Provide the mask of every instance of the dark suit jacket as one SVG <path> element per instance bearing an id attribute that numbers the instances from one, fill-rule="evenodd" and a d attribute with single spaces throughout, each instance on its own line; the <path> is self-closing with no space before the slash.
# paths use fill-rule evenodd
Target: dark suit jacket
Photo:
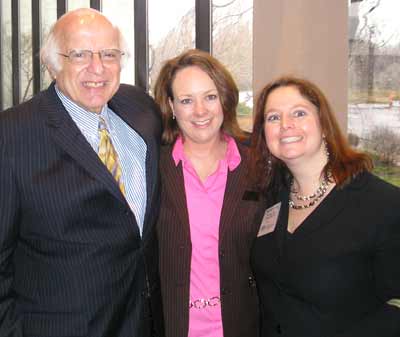
<path id="1" fill-rule="evenodd" d="M 0 114 L 0 336 L 49 336 L 138 337 L 151 336 L 150 315 L 154 317 L 156 324 L 154 328 L 160 335 L 162 328 L 159 283 L 157 267 L 157 244 L 154 224 L 158 209 L 158 170 L 160 123 L 155 104 L 148 96 L 132 86 L 122 85 L 117 93 L 109 103 L 110 108 L 114 111 L 142 136 L 147 145 L 146 171 L 147 189 L 147 205 L 143 235 L 141 239 L 135 218 L 113 178 L 79 130 L 61 103 L 52 84 L 48 89 L 27 102 Z M 151 313 L 149 303 L 150 294 L 153 304 Z"/>
<path id="2" fill-rule="evenodd" d="M 258 226 L 251 221 L 259 205 L 258 194 L 248 191 L 246 180 L 248 172 L 246 149 L 238 144 L 242 159 L 240 164 L 234 171 L 229 171 L 221 216 L 219 232 L 220 286 L 221 292 L 223 329 L 225 337 L 248 337 L 257 336 L 258 326 L 258 304 L 255 286 L 250 268 L 250 247 L 256 235 Z M 166 332 L 167 337 L 186 337 L 188 333 L 189 311 L 189 299 L 191 248 L 190 229 L 186 201 L 182 164 L 176 166 L 172 157 L 172 146 L 161 148 L 160 167 L 162 186 L 160 216 L 157 223 L 160 245 L 160 272 Z"/>
<path id="3" fill-rule="evenodd" d="M 275 231 L 257 239 L 252 254 L 252 259 L 262 306 L 263 319 L 262 336 L 313 337 L 395 337 L 400 336 L 400 308 L 385 303 L 392 298 L 400 298 L 400 189 L 386 183 L 369 173 L 363 173 L 343 189 L 335 188 L 296 230 L 292 235 L 287 232 L 288 205 L 288 192 L 284 193 Z"/>

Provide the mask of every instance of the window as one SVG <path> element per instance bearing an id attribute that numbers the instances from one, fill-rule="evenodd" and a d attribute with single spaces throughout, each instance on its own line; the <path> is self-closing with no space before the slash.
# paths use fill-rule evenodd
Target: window
<path id="1" fill-rule="evenodd" d="M 57 10 L 56 1 L 52 0 L 41 0 L 42 4 L 40 10 L 41 8 L 40 19 L 41 24 L 40 35 L 40 41 L 43 41 L 46 37 L 52 25 L 56 22 L 57 18 Z M 43 68 L 41 68 L 40 73 L 40 86 L 41 90 L 47 88 L 51 82 L 51 79 L 47 71 Z M 36 56 L 39 57 L 39 55 Z"/>
<path id="2" fill-rule="evenodd" d="M 121 82 L 135 84 L 150 91 L 163 61 L 177 55 L 186 49 L 197 47 L 211 52 L 224 63 L 232 73 L 239 87 L 241 103 L 238 113 L 242 124 L 246 129 L 250 129 L 252 100 L 252 0 L 172 0 L 168 1 L 156 0 L 117 0 L 113 1 L 75 0 L 42 0 L 38 1 L 24 0 L 0 1 L 0 58 L 0 111 L 28 99 L 34 94 L 48 87 L 51 79 L 40 62 L 39 53 L 43 40 L 58 17 L 67 11 L 82 7 L 98 8 L 113 22 L 119 26 L 127 41 L 130 57 L 121 73 Z"/>
<path id="3" fill-rule="evenodd" d="M 400 185 L 400 51 L 400 22 L 397 17 L 400 10 L 400 2 L 396 0 L 364 0 L 360 1 L 350 1 L 349 8 L 349 92 L 348 127 L 349 139 L 353 145 L 370 152 L 374 159 L 375 165 L 375 172 L 383 178 L 395 184 Z"/>
<path id="4" fill-rule="evenodd" d="M 8 107 L 12 105 L 12 96 L 13 92 L 12 83 L 12 56 L 11 23 L 11 2 L 2 1 L 0 2 L 1 10 L 0 9 L 1 16 L 0 23 L 1 21 L 0 47 L 1 45 L 0 51 L 1 49 L 0 57 L 1 61 L 0 65 L 1 86 L 0 95 L 0 102 L 2 101 L 4 107 Z"/>
<path id="5" fill-rule="evenodd" d="M 172 58 L 187 49 L 195 48 L 195 0 L 178 1 L 180 0 L 171 1 L 149 0 L 149 85 L 151 89 L 155 82 L 163 61 Z"/>
<path id="6" fill-rule="evenodd" d="M 90 7 L 90 0 L 68 0 L 67 3 L 68 7 L 68 11 L 70 11 L 79 8 L 86 7 Z"/>
<path id="7" fill-rule="evenodd" d="M 252 38 L 253 0 L 213 0 L 212 4 L 213 16 L 212 34 L 213 38 L 212 53 L 218 59 L 230 70 L 238 86 L 240 92 L 239 97 L 238 117 L 240 125 L 244 130 L 250 131 L 252 127 L 252 111 L 253 103 L 252 80 L 253 57 L 252 48 Z"/>
<path id="8" fill-rule="evenodd" d="M 125 83 L 134 84 L 135 82 L 135 61 L 134 52 L 135 48 L 134 29 L 134 2 L 131 0 L 115 0 L 111 1 L 103 1 L 102 11 L 113 23 L 117 24 L 126 39 L 128 49 L 130 56 L 124 66 L 121 72 L 121 82 Z M 122 16 L 125 19 L 121 20 Z"/>
<path id="9" fill-rule="evenodd" d="M 19 73 L 20 77 L 20 91 L 19 95 L 22 102 L 32 97 L 33 92 L 32 63 L 32 31 L 31 0 L 21 0 L 20 3 L 20 18 L 25 18 L 20 21 L 20 59 L 19 61 L 20 69 Z"/>

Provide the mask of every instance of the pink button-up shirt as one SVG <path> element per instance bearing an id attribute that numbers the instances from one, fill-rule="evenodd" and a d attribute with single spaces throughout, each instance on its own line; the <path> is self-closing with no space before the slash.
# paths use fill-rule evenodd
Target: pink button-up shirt
<path id="1" fill-rule="evenodd" d="M 176 165 L 182 160 L 183 173 L 190 227 L 192 249 L 190 281 L 190 302 L 203 299 L 208 300 L 214 297 L 220 297 L 220 279 L 218 246 L 219 248 L 219 227 L 228 170 L 232 171 L 239 165 L 241 158 L 236 144 L 232 137 L 225 135 L 225 139 L 228 144 L 225 158 L 221 160 L 216 171 L 202 183 L 189 160 L 184 154 L 182 138 L 178 138 L 174 146 L 172 155 Z M 221 313 L 221 304 L 213 306 L 206 306 L 200 309 L 193 307 L 189 309 L 189 330 L 188 337 L 223 337 L 223 331 Z"/>

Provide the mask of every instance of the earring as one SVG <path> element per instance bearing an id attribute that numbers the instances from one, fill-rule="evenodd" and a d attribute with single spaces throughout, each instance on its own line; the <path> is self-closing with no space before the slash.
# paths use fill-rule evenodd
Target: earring
<path id="1" fill-rule="evenodd" d="M 172 119 L 175 120 L 176 118 L 174 113 L 172 113 Z"/>
<path id="2" fill-rule="evenodd" d="M 266 164 L 267 168 L 266 166 L 267 169 L 267 172 L 270 172 L 272 168 L 272 163 L 270 154 L 267 159 L 267 164 L 266 162 L 267 166 Z"/>
<path id="3" fill-rule="evenodd" d="M 329 161 L 330 155 L 327 142 L 325 137 L 323 137 L 324 151 Z"/>

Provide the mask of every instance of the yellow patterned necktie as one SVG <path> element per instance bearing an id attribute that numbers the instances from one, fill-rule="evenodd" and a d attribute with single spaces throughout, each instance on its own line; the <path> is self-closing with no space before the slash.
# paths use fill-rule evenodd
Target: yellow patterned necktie
<path id="1" fill-rule="evenodd" d="M 104 120 L 101 116 L 99 119 L 99 124 L 98 128 L 100 139 L 98 150 L 98 155 L 100 159 L 110 172 L 116 181 L 123 195 L 125 195 L 125 188 L 122 181 L 122 172 L 121 167 L 118 160 L 118 155 L 111 141 L 111 139 Z"/>

